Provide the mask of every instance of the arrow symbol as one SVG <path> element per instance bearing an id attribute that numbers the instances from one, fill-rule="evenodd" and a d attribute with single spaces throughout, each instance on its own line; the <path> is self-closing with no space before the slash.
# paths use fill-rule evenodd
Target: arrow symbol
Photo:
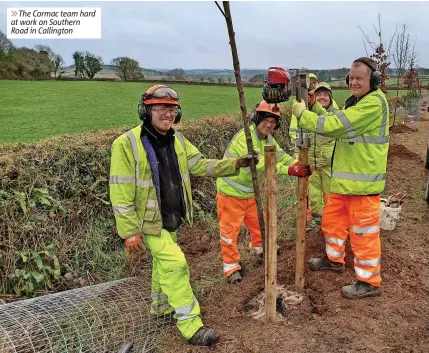
<path id="1" fill-rule="evenodd" d="M 12 11 L 12 16 L 16 16 L 18 14 L 17 11 Z"/>

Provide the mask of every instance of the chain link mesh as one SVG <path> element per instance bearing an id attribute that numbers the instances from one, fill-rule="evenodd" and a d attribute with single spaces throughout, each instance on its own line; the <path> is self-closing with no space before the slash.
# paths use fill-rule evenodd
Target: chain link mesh
<path id="1" fill-rule="evenodd" d="M 0 353 L 116 353 L 125 342 L 135 343 L 132 352 L 154 352 L 160 339 L 162 327 L 172 323 L 170 317 L 157 317 L 150 314 L 151 297 L 148 283 L 139 277 L 135 277 L 71 290 L 63 292 L 6 304 L 0 306 Z"/>
<path id="2" fill-rule="evenodd" d="M 402 123 L 403 123 L 410 128 L 418 130 L 420 121 L 421 111 L 421 99 L 422 98 L 419 97 L 415 98 L 409 98 L 405 100 L 405 109 L 406 113 L 403 119 Z"/>

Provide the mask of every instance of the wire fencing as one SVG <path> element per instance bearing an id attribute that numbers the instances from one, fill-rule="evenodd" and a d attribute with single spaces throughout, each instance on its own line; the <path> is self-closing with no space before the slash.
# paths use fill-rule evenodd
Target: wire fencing
<path id="1" fill-rule="evenodd" d="M 81 288 L 16 302 L 0 305 L 0 353 L 116 353 L 125 342 L 132 342 L 134 346 L 131 352 L 155 352 L 161 336 L 162 328 L 172 323 L 172 319 L 168 317 L 157 317 L 150 313 L 151 298 L 150 287 L 141 279 L 137 277 L 125 279 Z"/>

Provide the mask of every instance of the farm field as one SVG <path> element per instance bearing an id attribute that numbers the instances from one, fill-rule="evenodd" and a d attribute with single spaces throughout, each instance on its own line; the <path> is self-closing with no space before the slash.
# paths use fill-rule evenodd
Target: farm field
<path id="1" fill-rule="evenodd" d="M 39 141 L 51 136 L 62 134 L 73 134 L 87 131 L 102 130 L 137 125 L 139 121 L 137 114 L 137 104 L 141 95 L 152 83 L 103 82 L 99 81 L 90 82 L 80 81 L 75 82 L 53 81 L 2 81 L 0 85 L 0 97 L 2 132 L 0 136 L 0 143 L 27 142 Z M 240 111 L 236 87 L 230 87 L 177 84 L 170 85 L 178 91 L 182 105 L 184 121 L 206 117 L 211 117 Z M 245 87 L 246 106 L 249 110 L 262 99 L 261 88 Z M 333 95 L 338 104 L 342 105 L 349 95 L 349 90 L 336 90 Z M 390 95 L 395 96 L 393 90 Z M 285 104 L 291 104 L 291 100 Z"/>
<path id="2" fill-rule="evenodd" d="M 3 132 L 0 137 L 0 143 L 21 142 L 30 142 L 44 139 L 50 136 L 68 133 L 73 134 L 93 130 L 104 130 L 138 124 L 137 104 L 141 96 L 152 83 L 91 82 L 28 81 L 3 81 L 0 85 L 0 95 L 1 117 Z M 178 91 L 183 111 L 183 119 L 187 120 L 224 114 L 240 110 L 236 87 L 177 85 L 170 85 Z M 261 100 L 261 88 L 245 88 L 245 94 L 249 108 Z"/>
<path id="3" fill-rule="evenodd" d="M 343 80 L 334 80 L 329 82 L 329 84 L 333 87 L 345 87 L 345 80 L 341 79 Z M 397 82 L 397 78 L 395 76 L 391 76 L 387 81 L 387 86 L 396 86 Z M 422 76 L 421 79 L 422 85 L 427 88 L 429 83 L 429 77 L 425 76 Z"/>

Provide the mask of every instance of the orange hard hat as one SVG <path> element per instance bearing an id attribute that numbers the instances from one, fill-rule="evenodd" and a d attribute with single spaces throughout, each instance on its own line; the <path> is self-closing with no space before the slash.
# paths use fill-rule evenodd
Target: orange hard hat
<path id="1" fill-rule="evenodd" d="M 154 85 L 147 90 L 143 95 L 141 100 L 145 105 L 162 104 L 171 104 L 178 105 L 179 98 L 177 92 L 171 88 L 165 85 Z"/>
<path id="2" fill-rule="evenodd" d="M 270 117 L 274 117 L 276 120 L 276 125 L 275 129 L 278 129 L 280 126 L 280 118 L 281 118 L 279 106 L 275 104 L 270 104 L 268 103 L 264 100 L 260 101 L 253 110 L 251 114 L 251 122 L 256 124 L 257 127 L 261 121 L 265 119 Z"/>
<path id="3" fill-rule="evenodd" d="M 264 100 L 263 100 L 257 104 L 256 107 L 256 112 L 265 112 L 273 115 L 279 118 L 281 117 L 280 112 L 278 105 L 274 104 L 270 104 L 268 103 Z"/>
<path id="4" fill-rule="evenodd" d="M 173 89 L 165 85 L 154 85 L 147 90 L 142 96 L 138 104 L 138 114 L 140 119 L 144 121 L 146 120 L 151 121 L 151 105 L 158 104 L 170 104 L 176 106 L 176 115 L 174 123 L 177 124 L 181 119 L 182 114 L 181 107 L 179 103 L 179 98 L 177 92 Z"/>

